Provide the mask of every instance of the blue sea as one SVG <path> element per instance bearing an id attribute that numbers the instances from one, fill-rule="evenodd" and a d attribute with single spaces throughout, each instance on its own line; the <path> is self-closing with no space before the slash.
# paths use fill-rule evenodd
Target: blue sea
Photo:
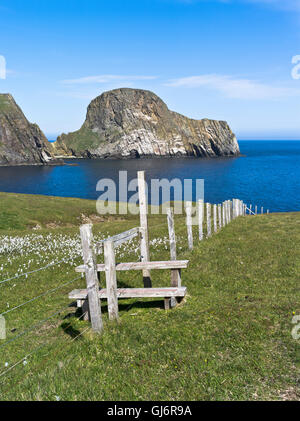
<path id="1" fill-rule="evenodd" d="M 196 159 L 192 158 L 118 160 L 99 160 L 77 159 L 66 161 L 68 165 L 60 166 L 46 166 L 0 167 L 0 191 L 9 192 L 37 194 L 90 199 L 95 199 L 99 197 L 96 187 L 97 181 L 102 178 L 110 178 L 118 182 L 119 176 L 119 171 L 128 171 L 128 180 L 135 178 L 137 170 L 145 170 L 147 179 L 155 178 L 180 179 L 204 179 L 205 187 L 205 201 L 213 203 L 219 203 L 227 199 L 234 198 L 242 199 L 245 203 L 262 206 L 271 212 L 300 211 L 300 141 L 252 141 L 239 141 L 242 156 L 235 158 Z"/>

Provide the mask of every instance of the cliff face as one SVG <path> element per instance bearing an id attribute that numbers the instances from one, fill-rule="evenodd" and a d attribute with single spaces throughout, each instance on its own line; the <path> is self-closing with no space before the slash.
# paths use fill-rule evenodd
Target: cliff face
<path id="1" fill-rule="evenodd" d="M 239 154 L 239 147 L 235 136 L 226 122 L 205 119 L 201 120 L 193 120 L 175 112 L 170 111 L 164 102 L 156 95 L 150 91 L 122 88 L 104 93 L 92 101 L 88 107 L 86 119 L 81 129 L 75 132 L 61 135 L 54 146 L 57 154 L 91 157 L 129 157 L 158 156 L 195 156 L 199 157 L 232 156 Z"/>
<path id="2" fill-rule="evenodd" d="M 0 94 L 0 165 L 15 165 L 50 164 L 57 163 L 54 158 L 52 145 L 48 141 L 43 133 L 37 125 L 29 123 L 23 113 L 10 94 Z"/>

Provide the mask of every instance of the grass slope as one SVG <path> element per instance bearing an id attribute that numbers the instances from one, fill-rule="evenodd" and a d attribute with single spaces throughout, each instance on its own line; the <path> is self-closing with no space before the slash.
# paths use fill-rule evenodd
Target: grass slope
<path id="1" fill-rule="evenodd" d="M 299 298 L 300 254 L 300 213 L 291 213 L 238 218 L 211 238 L 197 244 L 192 253 L 187 250 L 184 218 L 176 216 L 176 232 L 178 236 L 178 258 L 190 258 L 189 268 L 183 272 L 183 284 L 188 287 L 188 296 L 182 304 L 170 311 L 164 311 L 162 301 L 145 299 L 120 301 L 120 323 L 110 323 L 107 319 L 106 302 L 102 305 L 105 328 L 102 336 L 96 336 L 89 330 L 89 323 L 78 319 L 73 308 L 66 308 L 58 315 L 15 340 L 16 336 L 40 320 L 46 318 L 69 303 L 67 295 L 70 290 L 84 285 L 84 278 L 79 280 L 5 315 L 7 324 L 9 345 L 0 340 L 0 399 L 25 400 L 184 400 L 299 399 L 299 342 L 291 337 L 293 314 L 300 314 Z M 74 278 L 74 265 L 81 263 L 78 227 L 67 227 L 68 223 L 75 224 L 80 213 L 94 213 L 94 203 L 77 199 L 59 199 L 0 194 L 6 204 L 5 209 L 15 213 L 22 229 L 31 224 L 31 220 L 42 225 L 53 222 L 64 227 L 36 231 L 9 230 L 0 231 L 0 244 L 7 245 L 0 250 L 0 281 L 9 275 L 14 276 L 22 264 L 24 272 L 55 260 L 72 256 L 67 263 L 0 285 L 0 312 L 6 311 L 45 291 L 59 287 Z M 165 216 L 150 216 L 151 259 L 168 259 L 167 225 Z M 137 218 L 132 216 L 127 220 L 105 220 L 94 227 L 95 235 L 101 237 L 139 225 Z M 141 273 L 121 271 L 118 275 L 118 283 L 122 286 L 142 286 Z M 134 242 L 118 252 L 117 261 L 137 261 L 137 246 Z M 167 271 L 152 271 L 153 286 L 168 286 L 171 278 Z M 0 220 L 5 221 L 5 216 L 1 207 Z M 17 208 L 17 202 L 27 205 Z M 22 362 L 10 370 L 17 361 Z"/>

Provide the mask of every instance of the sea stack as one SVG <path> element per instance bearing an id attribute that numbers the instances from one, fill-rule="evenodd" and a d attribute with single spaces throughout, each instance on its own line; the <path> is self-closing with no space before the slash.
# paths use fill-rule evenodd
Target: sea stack
<path id="1" fill-rule="evenodd" d="M 54 145 L 55 150 L 57 155 L 71 155 L 77 157 L 100 158 L 125 158 L 158 157 L 193 156 L 198 157 L 236 156 L 240 153 L 237 139 L 226 122 L 206 119 L 197 120 L 191 119 L 180 114 L 169 110 L 166 104 L 154 93 L 146 90 L 125 88 L 121 88 L 106 92 L 93 100 L 88 107 L 86 119 L 80 130 L 67 134 L 62 134 Z"/>
<path id="2" fill-rule="evenodd" d="M 0 94 L 0 166 L 21 165 L 46 165 L 60 163 L 53 157 L 53 148 L 51 144 L 40 129 L 38 125 L 32 124 L 28 121 L 20 108 L 10 94 Z"/>

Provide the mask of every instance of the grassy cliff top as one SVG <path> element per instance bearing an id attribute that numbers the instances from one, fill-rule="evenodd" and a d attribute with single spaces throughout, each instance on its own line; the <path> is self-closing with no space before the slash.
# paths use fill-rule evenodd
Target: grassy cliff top
<path id="1" fill-rule="evenodd" d="M 6 315 L 8 339 L 13 339 L 25 329 L 65 307 L 60 313 L 2 349 L 2 372 L 27 355 L 26 362 L 18 365 L 0 379 L 1 400 L 256 400 L 276 399 L 293 400 L 300 398 L 297 382 L 299 378 L 299 341 L 292 338 L 292 317 L 300 313 L 299 301 L 300 251 L 296 246 L 300 241 L 300 213 L 278 214 L 239 217 L 209 239 L 197 242 L 197 227 L 194 227 L 195 248 L 191 253 L 187 247 L 185 220 L 182 216 L 175 216 L 178 259 L 190 259 L 189 268 L 182 272 L 183 285 L 188 288 L 188 295 L 182 304 L 170 311 L 164 311 L 162 299 L 119 300 L 120 323 L 108 322 L 106 301 L 102 303 L 104 333 L 101 337 L 91 334 L 89 323 L 78 319 L 74 308 L 69 307 L 68 292 L 75 288 L 84 288 L 85 280 L 80 278 L 70 285 L 62 286 L 75 277 L 74 267 L 82 263 L 78 230 L 80 213 L 94 213 L 95 201 L 6 194 L 2 193 L 0 213 L 3 228 L 7 224 L 12 230 L 0 232 L 0 280 L 32 269 L 44 264 L 66 258 L 65 263 L 1 285 L 0 313 L 60 285 L 59 290 Z M 166 216 L 149 216 L 149 224 L 151 260 L 169 260 L 169 249 Z M 138 225 L 138 216 L 99 221 L 94 226 L 95 238 L 99 239 Z M 119 272 L 118 286 L 142 287 L 142 274 L 137 272 Z M 132 243 L 117 252 L 117 261 L 137 261 L 136 243 Z M 170 273 L 167 271 L 152 271 L 153 286 L 170 286 Z M 54 223 L 53 227 L 32 231 L 32 222 L 41 224 Z M 21 225 L 31 227 L 23 231 L 12 229 L 19 219 Z M 102 262 L 103 256 L 99 255 L 97 261 Z M 102 286 L 106 282 L 101 274 Z"/>

